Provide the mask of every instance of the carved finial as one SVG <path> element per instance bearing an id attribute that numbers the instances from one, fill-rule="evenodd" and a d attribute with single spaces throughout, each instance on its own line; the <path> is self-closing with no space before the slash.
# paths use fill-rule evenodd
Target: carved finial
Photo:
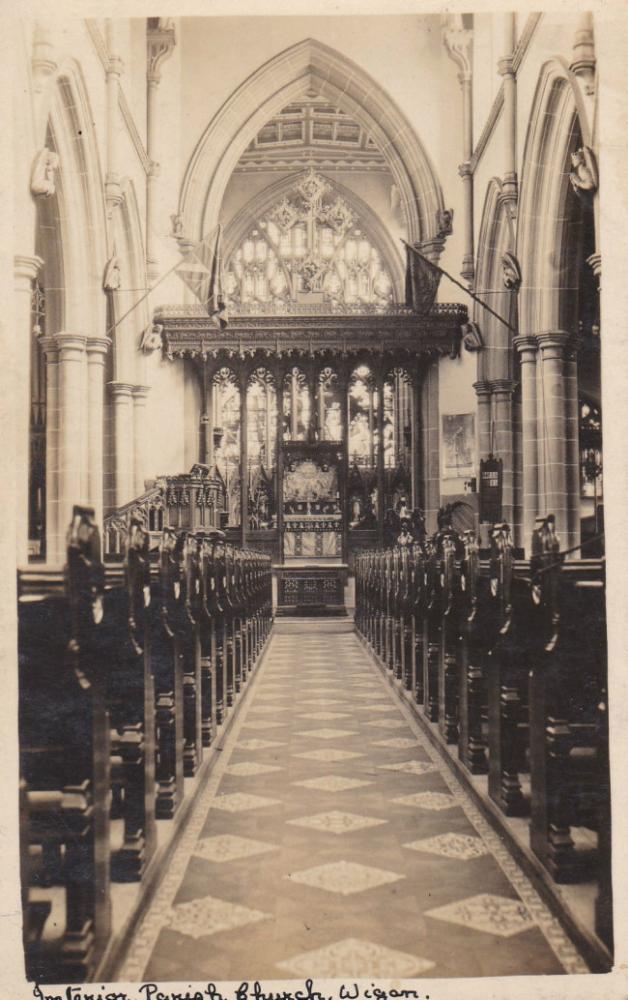
<path id="1" fill-rule="evenodd" d="M 463 28 L 462 14 L 450 14 L 445 17 L 444 38 L 444 43 L 449 55 L 459 68 L 461 82 L 471 78 L 471 50 L 473 35 L 472 30 Z"/>
<path id="2" fill-rule="evenodd" d="M 57 154 L 46 147 L 38 152 L 33 163 L 30 186 L 32 194 L 36 197 L 42 196 L 47 197 L 54 195 L 55 191 L 55 172 L 59 166 L 59 159 Z"/>

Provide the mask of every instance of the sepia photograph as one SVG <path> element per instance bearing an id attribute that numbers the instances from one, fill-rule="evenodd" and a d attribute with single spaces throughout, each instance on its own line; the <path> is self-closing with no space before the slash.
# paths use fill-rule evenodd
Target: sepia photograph
<path id="1" fill-rule="evenodd" d="M 2 790 L 18 832 L 7 863 L 19 885 L 15 960 L 23 986 L 6 1000 L 225 998 L 212 984 L 239 983 L 238 1000 L 268 995 L 333 1000 L 316 984 L 332 980 L 341 999 L 444 996 L 448 981 L 551 976 L 556 998 L 568 977 L 610 973 L 616 966 L 618 845 L 611 828 L 612 686 L 609 682 L 605 500 L 614 472 L 604 461 L 610 394 L 604 366 L 627 369 L 615 343 L 606 343 L 601 251 L 620 262 L 623 248 L 603 242 L 604 147 L 598 13 L 573 5 L 535 12 L 502 8 L 290 11 L 142 16 L 88 4 L 5 18 L 12 138 L 3 155 L 11 207 L 13 463 L 15 563 L 6 564 L 17 663 L 4 710 L 15 723 L 15 766 Z"/>

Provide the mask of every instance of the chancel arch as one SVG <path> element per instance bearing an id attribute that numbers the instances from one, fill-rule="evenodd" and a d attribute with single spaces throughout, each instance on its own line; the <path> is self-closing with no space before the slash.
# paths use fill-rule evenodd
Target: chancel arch
<path id="1" fill-rule="evenodd" d="M 276 55 L 245 80 L 225 103 L 206 129 L 188 165 L 181 191 L 179 209 L 186 238 L 200 239 L 219 222 L 223 197 L 230 177 L 239 159 L 266 123 L 292 102 L 307 94 L 321 95 L 343 109 L 367 129 L 386 159 L 398 190 L 408 238 L 412 242 L 424 242 L 438 237 L 441 232 L 441 215 L 444 205 L 440 184 L 428 157 L 412 127 L 396 105 L 362 68 L 333 49 L 313 39 L 307 39 Z M 256 109 L 251 113 L 251 93 L 256 93 Z"/>

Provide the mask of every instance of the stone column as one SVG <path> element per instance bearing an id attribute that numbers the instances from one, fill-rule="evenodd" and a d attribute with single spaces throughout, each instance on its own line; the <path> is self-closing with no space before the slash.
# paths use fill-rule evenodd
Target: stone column
<path id="1" fill-rule="evenodd" d="M 82 462 L 85 428 L 80 416 L 85 410 L 86 386 L 86 349 L 87 337 L 62 331 L 55 335 L 58 351 L 58 520 L 57 557 L 64 558 L 65 546 L 65 537 L 71 518 L 73 505 L 87 502 L 87 469 L 82 468 Z"/>
<path id="2" fill-rule="evenodd" d="M 567 449 L 565 385 L 565 350 L 570 337 L 564 330 L 539 334 L 537 338 L 541 353 L 541 402 L 544 413 L 543 425 L 544 439 L 543 459 L 545 490 L 543 513 L 554 513 L 556 520 L 556 530 L 560 537 L 561 549 L 566 547 L 568 536 L 568 512 L 566 467 Z"/>
<path id="3" fill-rule="evenodd" d="M 132 393 L 133 405 L 133 444 L 134 466 L 134 495 L 139 496 L 144 492 L 146 475 L 145 471 L 146 467 L 147 434 L 146 419 L 146 401 L 150 387 L 139 385 L 133 387 Z"/>
<path id="4" fill-rule="evenodd" d="M 133 498 L 133 452 L 134 446 L 133 423 L 133 406 L 132 397 L 134 386 L 123 382 L 109 382 L 113 400 L 115 463 L 115 503 L 118 507 Z"/>
<path id="5" fill-rule="evenodd" d="M 504 55 L 498 62 L 498 70 L 503 79 L 503 118 L 505 127 L 504 136 L 504 169 L 502 195 L 502 199 L 511 218 L 516 218 L 517 202 L 516 143 L 517 126 L 516 113 L 516 77 L 513 64 L 513 53 L 515 46 L 515 13 L 505 13 L 504 18 Z"/>
<path id="6" fill-rule="evenodd" d="M 492 450 L 491 419 L 491 384 L 486 381 L 479 381 L 473 384 L 477 396 L 478 428 L 478 451 L 480 459 L 487 458 Z"/>
<path id="7" fill-rule="evenodd" d="M 174 24 L 168 19 L 148 19 L 157 23 L 150 26 L 147 32 L 147 153 L 150 164 L 147 175 L 146 194 L 146 252 L 147 274 L 149 282 L 154 282 L 159 276 L 159 267 L 155 210 L 157 202 L 156 184 L 159 173 L 157 158 L 156 130 L 159 116 L 158 89 L 161 78 L 161 68 L 165 60 L 171 55 L 176 42 Z"/>
<path id="8" fill-rule="evenodd" d="M 475 270 L 474 263 L 473 194 L 473 177 L 470 163 L 473 151 L 472 64 L 471 66 L 473 31 L 463 28 L 462 15 L 452 14 L 447 16 L 447 22 L 444 37 L 445 46 L 450 57 L 459 68 L 458 78 L 462 92 L 463 143 L 462 154 L 463 161 L 458 169 L 463 182 L 464 248 L 461 275 L 469 284 L 473 283 Z"/>
<path id="9" fill-rule="evenodd" d="M 15 362 L 13 371 L 16 405 L 16 439 L 15 498 L 18 566 L 28 561 L 29 466 L 31 392 L 30 383 L 31 359 L 31 346 L 33 335 L 32 305 L 33 283 L 43 262 L 38 256 L 16 255 L 14 259 L 14 331 Z"/>
<path id="10" fill-rule="evenodd" d="M 565 400 L 566 444 L 566 481 L 568 504 L 568 530 L 564 547 L 571 548 L 580 544 L 581 538 L 580 455 L 579 431 L 580 423 L 580 414 L 578 392 L 577 353 L 573 345 L 569 345 L 566 353 L 564 382 Z M 578 550 L 572 554 L 571 558 L 587 557 L 586 549 L 582 554 Z"/>
<path id="11" fill-rule="evenodd" d="M 420 506 L 420 487 L 419 483 L 420 465 L 420 391 L 418 373 L 413 376 L 411 387 L 411 402 L 412 406 L 411 431 L 411 481 L 412 485 L 411 496 L 411 504 L 414 510 Z"/>
<path id="12" fill-rule="evenodd" d="M 60 561 L 58 553 L 60 531 L 59 522 L 59 487 L 58 483 L 59 471 L 58 446 L 59 414 L 58 387 L 58 347 L 55 337 L 48 336 L 41 339 L 41 345 L 46 361 L 46 563 L 54 563 Z"/>
<path id="13" fill-rule="evenodd" d="M 87 482 L 87 491 L 89 502 L 94 508 L 97 523 L 102 527 L 103 495 L 104 407 L 104 381 L 105 359 L 111 343 L 108 337 L 93 337 L 86 341 L 88 393 L 87 434 L 88 447 Z"/>
<path id="14" fill-rule="evenodd" d="M 119 120 L 119 92 L 120 78 L 123 71 L 123 62 L 117 54 L 117 36 L 115 20 L 109 17 L 106 27 L 106 33 L 108 53 L 108 62 L 106 70 L 107 114 L 106 120 L 107 128 L 107 168 L 105 178 L 105 191 L 107 207 L 109 216 L 122 201 L 122 193 L 120 183 L 119 144 L 118 140 Z"/>
<path id="15" fill-rule="evenodd" d="M 537 345 L 535 337 L 520 335 L 513 342 L 520 355 L 521 391 L 522 455 L 523 479 L 523 495 L 522 499 L 523 517 L 523 542 L 526 555 L 530 554 L 531 537 L 539 507 L 539 450 L 538 443 L 539 415 L 537 411 Z"/>
<path id="16" fill-rule="evenodd" d="M 495 419 L 495 448 L 496 456 L 502 460 L 502 496 L 503 518 L 514 529 L 514 502 L 513 479 L 514 458 L 513 453 L 512 402 L 513 384 L 512 380 L 506 379 L 492 380 L 491 386 L 493 391 Z"/>

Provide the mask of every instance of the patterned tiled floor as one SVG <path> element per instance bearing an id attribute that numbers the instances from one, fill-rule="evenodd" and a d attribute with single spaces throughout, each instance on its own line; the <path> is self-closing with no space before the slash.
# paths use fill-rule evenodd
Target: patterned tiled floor
<path id="1" fill-rule="evenodd" d="M 588 971 L 583 960 L 499 840 L 350 633 L 283 634 L 277 628 L 265 660 L 249 688 L 211 776 L 154 899 L 136 933 L 118 978 L 122 981 L 272 979 L 314 977 L 440 977 L 575 973 Z"/>

